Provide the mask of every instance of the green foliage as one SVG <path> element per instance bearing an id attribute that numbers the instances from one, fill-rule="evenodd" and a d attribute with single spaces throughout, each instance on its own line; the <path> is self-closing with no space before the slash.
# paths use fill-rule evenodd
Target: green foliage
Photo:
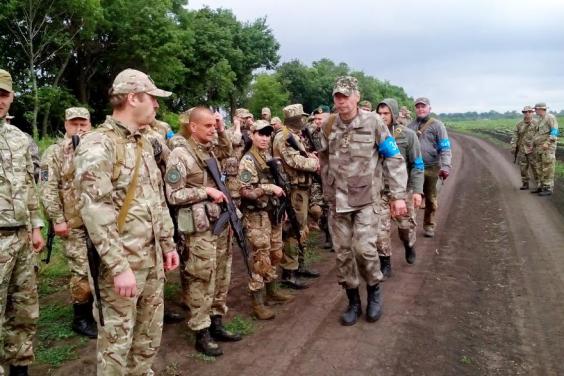
<path id="1" fill-rule="evenodd" d="M 253 113 L 257 119 L 260 118 L 262 108 L 267 107 L 271 108 L 272 116 L 283 117 L 282 108 L 289 104 L 289 94 L 276 79 L 275 75 L 263 74 L 259 74 L 256 78 L 251 87 L 251 96 L 247 106 L 251 113 Z"/>
<path id="2" fill-rule="evenodd" d="M 241 334 L 242 336 L 246 336 L 251 334 L 256 330 L 253 320 L 248 319 L 243 317 L 239 315 L 235 315 L 233 319 L 225 324 L 226 329 L 231 332 Z"/>
<path id="3" fill-rule="evenodd" d="M 52 341 L 70 338 L 77 335 L 71 330 L 71 324 L 73 316 L 73 309 L 71 305 L 48 304 L 40 306 L 40 315 L 38 323 L 38 337 L 42 342 Z"/>
<path id="4" fill-rule="evenodd" d="M 79 358 L 76 350 L 78 346 L 76 345 L 66 345 L 51 347 L 49 346 L 39 345 L 37 351 L 37 360 L 41 363 L 49 364 L 55 367 L 60 367 L 64 362 Z"/>

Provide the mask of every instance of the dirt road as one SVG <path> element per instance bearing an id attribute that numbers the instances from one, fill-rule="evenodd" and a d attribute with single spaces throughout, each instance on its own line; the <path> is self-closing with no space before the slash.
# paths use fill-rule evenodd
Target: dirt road
<path id="1" fill-rule="evenodd" d="M 324 276 L 299 295 L 295 302 L 280 310 L 274 321 L 257 323 L 256 332 L 238 343 L 224 345 L 225 355 L 212 362 L 195 356 L 191 339 L 182 324 L 166 326 L 163 343 L 154 369 L 161 375 L 371 375 L 564 375 L 564 221 L 550 200 L 519 190 L 520 181 L 517 168 L 509 162 L 509 156 L 487 142 L 469 136 L 453 135 L 454 164 L 453 173 L 442 188 L 437 236 L 431 240 L 419 236 L 417 264 L 410 266 L 406 264 L 397 241 L 393 258 L 393 277 L 384 283 L 384 317 L 374 325 L 362 320 L 353 327 L 342 327 L 337 320 L 346 303 L 344 294 L 335 281 L 333 256 L 327 252 L 319 266 Z M 232 283 L 231 314 L 248 314 L 250 307 L 249 299 L 244 292 L 244 276 L 240 263 Z M 89 355 L 62 367 L 55 374 L 89 374 L 94 371 L 93 346 L 89 346 Z"/>

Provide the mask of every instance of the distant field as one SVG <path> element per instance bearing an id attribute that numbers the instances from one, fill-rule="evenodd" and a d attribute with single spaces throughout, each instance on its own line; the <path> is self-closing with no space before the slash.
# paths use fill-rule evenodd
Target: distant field
<path id="1" fill-rule="evenodd" d="M 521 119 L 514 119 L 483 120 L 453 121 L 449 121 L 445 123 L 448 129 L 454 130 L 460 132 L 473 134 L 489 140 L 505 148 L 509 149 L 509 145 L 515 126 Z M 558 162 L 556 168 L 557 176 L 564 177 L 564 117 L 557 117 L 561 136 L 559 140 L 556 155 Z"/>

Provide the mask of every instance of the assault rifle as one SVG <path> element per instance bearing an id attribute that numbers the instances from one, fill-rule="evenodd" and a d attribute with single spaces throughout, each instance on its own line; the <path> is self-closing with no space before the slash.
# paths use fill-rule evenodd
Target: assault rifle
<path id="1" fill-rule="evenodd" d="M 313 149 L 313 150 L 317 152 L 317 147 L 312 134 L 309 128 L 307 127 L 305 127 L 302 131 L 303 136 L 306 138 Z"/>
<path id="2" fill-rule="evenodd" d="M 301 149 L 300 148 L 298 143 L 292 134 L 291 133 L 288 137 L 287 141 L 289 146 L 293 148 L 295 150 L 299 152 L 302 157 L 309 158 L 309 156 L 306 151 L 305 151 Z M 319 174 L 315 173 L 311 173 L 314 181 L 317 183 L 321 184 L 321 178 Z"/>
<path id="3" fill-rule="evenodd" d="M 212 231 L 213 235 L 218 235 L 222 233 L 228 224 L 230 224 L 237 242 L 242 252 L 244 260 L 249 276 L 252 276 L 249 263 L 250 251 L 244 232 L 243 224 L 241 222 L 237 214 L 237 210 L 229 192 L 221 178 L 221 175 L 219 167 L 215 158 L 210 158 L 205 161 L 208 170 L 214 182 L 219 189 L 227 198 L 227 200 L 222 206 L 224 210 L 214 225 Z"/>
<path id="4" fill-rule="evenodd" d="M 276 158 L 273 158 L 266 162 L 269 167 L 274 180 L 275 184 L 283 189 L 285 194 L 284 196 L 280 197 L 281 208 L 283 208 L 288 216 L 289 223 L 294 237 L 297 241 L 300 256 L 303 257 L 305 253 L 305 249 L 301 241 L 301 226 L 297 218 L 297 216 L 291 202 L 291 196 L 290 187 L 287 181 L 282 175 L 280 171 L 280 160 Z"/>
<path id="5" fill-rule="evenodd" d="M 45 264 L 49 264 L 52 253 L 54 239 L 55 235 L 54 226 L 53 222 L 50 219 L 48 222 L 48 229 L 46 245 L 47 253 L 46 257 L 42 260 Z"/>

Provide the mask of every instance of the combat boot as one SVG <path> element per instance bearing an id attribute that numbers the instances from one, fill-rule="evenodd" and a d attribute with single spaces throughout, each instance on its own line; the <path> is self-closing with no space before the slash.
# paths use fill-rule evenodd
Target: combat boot
<path id="1" fill-rule="evenodd" d="M 181 322 L 185 320 L 185 316 L 182 314 L 169 310 L 165 308 L 163 316 L 163 322 L 166 324 L 170 324 L 177 323 Z"/>
<path id="2" fill-rule="evenodd" d="M 211 321 L 211 325 L 209 329 L 210 334 L 213 339 L 217 341 L 228 342 L 236 342 L 241 340 L 242 336 L 237 333 L 233 333 L 229 331 L 223 326 L 222 319 L 222 315 L 212 315 L 210 317 Z"/>
<path id="3" fill-rule="evenodd" d="M 345 326 L 351 326 L 355 324 L 362 313 L 359 290 L 357 287 L 352 289 L 346 289 L 346 293 L 348 298 L 349 304 L 346 311 L 341 315 L 341 324 Z"/>
<path id="4" fill-rule="evenodd" d="M 426 237 L 433 238 L 435 234 L 434 232 L 434 228 L 430 227 L 424 227 L 423 233 L 424 237 Z"/>
<path id="5" fill-rule="evenodd" d="M 268 303 L 281 304 L 293 301 L 295 297 L 294 296 L 283 291 L 277 288 L 276 287 L 275 282 L 266 283 L 266 299 Z"/>
<path id="6" fill-rule="evenodd" d="M 542 188 L 541 186 L 537 186 L 537 188 L 529 192 L 532 194 L 537 194 L 541 192 L 542 192 Z"/>
<path id="7" fill-rule="evenodd" d="M 297 275 L 301 277 L 308 278 L 319 278 L 320 274 L 320 273 L 316 271 L 311 269 L 307 269 L 305 265 L 305 261 L 301 258 L 299 260 L 299 266 L 297 271 L 296 272 Z"/>
<path id="8" fill-rule="evenodd" d="M 10 365 L 9 372 L 9 376 L 28 376 L 28 366 L 18 366 Z"/>
<path id="9" fill-rule="evenodd" d="M 410 264 L 414 264 L 416 259 L 416 251 L 414 246 L 408 246 L 410 245 L 406 243 L 405 245 L 404 243 L 405 253 L 405 258 L 407 263 Z"/>
<path id="10" fill-rule="evenodd" d="M 219 346 L 211 337 L 208 328 L 206 328 L 196 332 L 196 339 L 195 346 L 196 350 L 202 353 L 207 356 L 217 357 L 223 355 L 223 352 Z"/>
<path id="11" fill-rule="evenodd" d="M 548 187 L 543 187 L 541 191 L 537 194 L 540 196 L 548 196 L 552 195 L 552 190 Z"/>
<path id="12" fill-rule="evenodd" d="M 391 257 L 389 256 L 379 256 L 380 261 L 381 271 L 385 280 L 391 277 L 392 275 L 391 261 Z"/>
<path id="13" fill-rule="evenodd" d="M 523 182 L 521 188 L 520 186 L 520 190 L 528 190 L 529 188 L 529 183 L 527 182 Z"/>
<path id="14" fill-rule="evenodd" d="M 252 294 L 253 302 L 252 300 L 253 314 L 258 320 L 269 320 L 275 318 L 275 312 L 270 309 L 264 305 L 264 289 L 262 289 L 257 291 L 253 291 Z"/>
<path id="15" fill-rule="evenodd" d="M 93 339 L 97 338 L 97 326 L 92 317 L 92 303 L 88 301 L 87 303 L 73 304 L 74 316 L 72 323 L 72 330 L 78 334 L 85 336 L 89 338 Z M 92 318 L 90 321 L 89 318 Z"/>
<path id="16" fill-rule="evenodd" d="M 382 313 L 382 309 L 381 294 L 380 285 L 378 284 L 373 286 L 367 286 L 367 301 L 366 318 L 368 322 L 375 322 L 381 317 Z"/>
<path id="17" fill-rule="evenodd" d="M 309 285 L 303 284 L 305 283 L 299 281 L 296 275 L 296 271 L 294 270 L 290 270 L 282 269 L 282 272 L 281 283 L 290 288 L 298 290 L 307 289 Z"/>

